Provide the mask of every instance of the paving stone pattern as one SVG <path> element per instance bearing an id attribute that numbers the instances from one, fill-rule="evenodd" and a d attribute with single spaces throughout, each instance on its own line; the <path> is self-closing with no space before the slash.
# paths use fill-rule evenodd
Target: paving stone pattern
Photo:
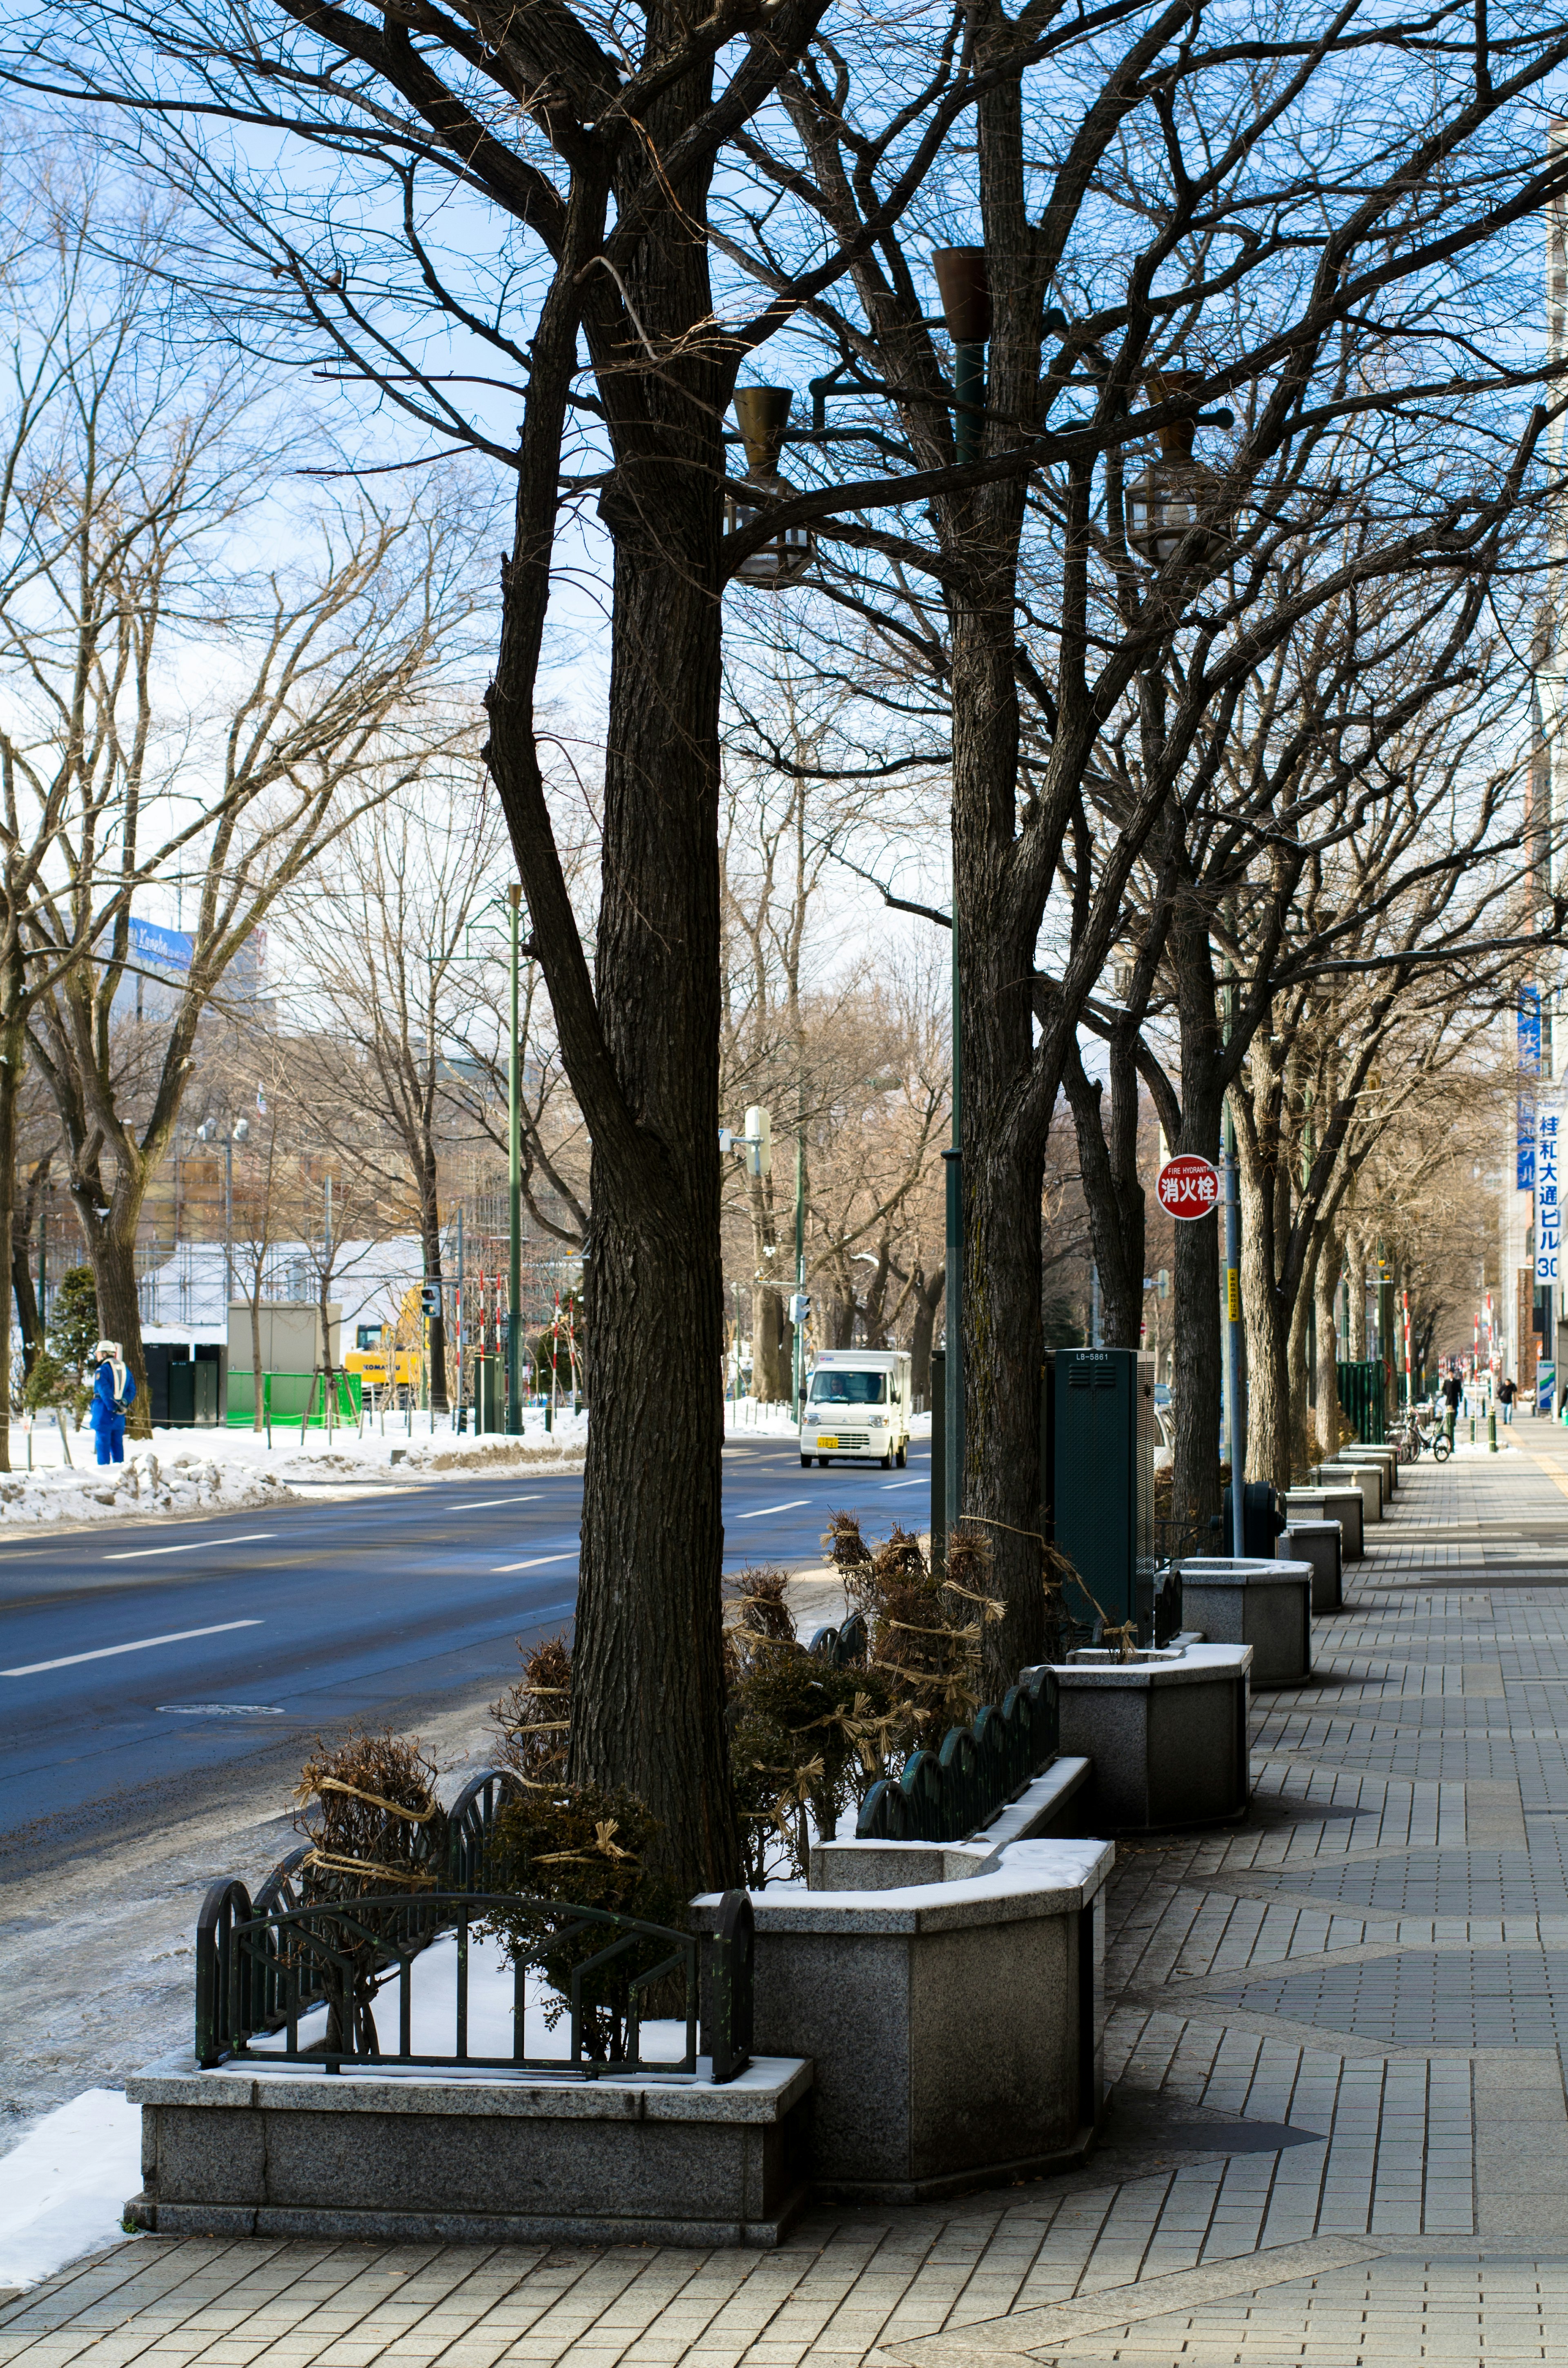
<path id="1" fill-rule="evenodd" d="M 1568 2004 L 1568 1438 L 1522 1420 L 1508 1452 L 1414 1469 L 1347 1580 L 1351 1603 L 1317 1628 L 1315 1680 L 1255 1704 L 1254 1809 L 1244 1827 L 1122 1850 L 1108 1916 L 1110 2110 L 1101 2147 L 1081 2173 L 926 2208 L 818 2209 L 770 2256 L 638 2248 L 421 2247 L 132 2239 L 0 2310 L 0 2366 L 167 2368 L 400 2368 L 711 2363 L 716 2368 L 967 2368 L 1010 2360 L 1334 2368 L 1526 2360 L 1568 2366 L 1568 2115 L 1561 2055 Z"/>

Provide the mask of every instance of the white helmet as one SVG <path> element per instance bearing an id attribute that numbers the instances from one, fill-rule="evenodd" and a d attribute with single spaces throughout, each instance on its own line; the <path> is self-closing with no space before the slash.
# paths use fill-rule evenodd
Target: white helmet
<path id="1" fill-rule="evenodd" d="M 101 1339 L 97 1343 L 94 1352 L 95 1359 L 100 1361 L 106 1360 L 119 1361 L 121 1358 L 121 1347 L 118 1341 L 108 1339 Z"/>

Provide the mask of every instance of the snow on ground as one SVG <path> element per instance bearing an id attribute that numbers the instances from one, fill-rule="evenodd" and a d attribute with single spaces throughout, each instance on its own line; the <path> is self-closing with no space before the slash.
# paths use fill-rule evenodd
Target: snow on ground
<path id="1" fill-rule="evenodd" d="M 235 1428 L 157 1429 L 151 1442 L 128 1442 L 124 1464 L 98 1466 L 91 1431 L 69 1433 L 70 1466 L 58 1424 L 40 1420 L 30 1430 L 14 1421 L 10 1435 L 12 1474 L 0 1476 L 0 1529 L 229 1510 L 300 1500 L 302 1492 L 348 1494 L 403 1477 L 465 1471 L 577 1472 L 581 1467 L 587 1417 L 565 1413 L 548 1436 L 536 1415 L 522 1437 L 457 1435 L 445 1417 L 388 1417 L 385 1431 L 368 1417 L 363 1435 L 352 1428 L 306 1431 L 275 1426 L 271 1437 Z"/>
<path id="2" fill-rule="evenodd" d="M 0 2159 L 0 2287 L 27 2287 L 84 2255 L 119 2239 L 126 2202 L 141 2189 L 141 2113 L 119 2091 L 95 2087 L 47 2115 Z"/>

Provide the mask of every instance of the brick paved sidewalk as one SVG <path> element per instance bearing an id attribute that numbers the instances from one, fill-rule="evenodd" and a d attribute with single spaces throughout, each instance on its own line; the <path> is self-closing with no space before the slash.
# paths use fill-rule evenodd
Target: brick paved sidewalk
<path id="1" fill-rule="evenodd" d="M 1350 1606 L 1318 1630 L 1315 1681 L 1255 1704 L 1255 1812 L 1243 1829 L 1122 1851 L 1111 1907 L 1109 2067 L 1116 2089 L 1103 2145 L 1083 2172 L 928 2208 L 816 2211 L 772 2255 L 650 2248 L 463 2248 L 132 2239 L 0 2311 L 0 2365 L 335 2368 L 648 2363 L 715 2368 L 969 2368 L 1012 2360 L 1333 2368 L 1527 2359 L 1568 2367 L 1568 2120 L 1561 2057 L 1568 2009 L 1568 1432 L 1523 1420 L 1505 1452 L 1415 1468 L 1349 1579 Z"/>

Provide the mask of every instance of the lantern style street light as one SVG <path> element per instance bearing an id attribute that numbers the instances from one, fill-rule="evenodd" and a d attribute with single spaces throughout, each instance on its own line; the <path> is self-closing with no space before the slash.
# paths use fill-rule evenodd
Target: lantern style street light
<path id="1" fill-rule="evenodd" d="M 788 498 L 796 489 L 778 472 L 778 464 L 792 403 L 792 392 L 787 388 L 752 387 L 736 390 L 733 404 L 747 461 L 745 483 L 774 502 Z M 788 527 L 740 561 L 734 572 L 739 580 L 761 588 L 778 590 L 800 582 L 812 563 L 813 539 L 808 527 L 798 524 Z M 736 532 L 753 524 L 764 514 L 761 507 L 729 495 L 725 506 L 727 531 Z"/>
<path id="2" fill-rule="evenodd" d="M 1233 502 L 1225 497 L 1221 473 L 1194 458 L 1192 449 L 1198 418 L 1191 416 L 1159 427 L 1160 451 L 1128 485 L 1125 499 L 1127 541 L 1153 566 L 1165 566 L 1196 529 L 1203 529 L 1191 552 L 1195 564 L 1211 558 L 1230 541 L 1233 529 Z M 1201 385 L 1202 372 L 1179 369 L 1150 372 L 1144 386 L 1153 402 L 1165 403 Z M 1217 424 L 1229 425 L 1229 414 L 1217 415 Z"/>

